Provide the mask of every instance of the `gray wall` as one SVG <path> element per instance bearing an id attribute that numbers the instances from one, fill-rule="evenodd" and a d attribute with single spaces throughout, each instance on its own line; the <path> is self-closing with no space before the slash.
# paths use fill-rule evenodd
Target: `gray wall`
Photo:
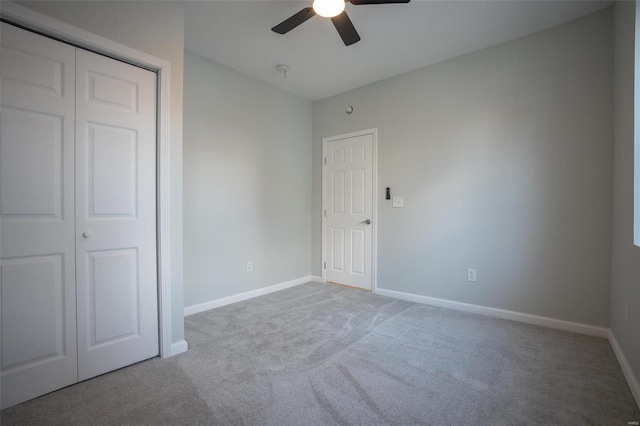
<path id="1" fill-rule="evenodd" d="M 607 327 L 609 321 L 613 139 L 613 95 L 612 8 L 524 38 L 470 54 L 313 103 L 313 237 L 312 274 L 321 274 L 321 154 L 323 137 L 375 127 L 379 128 L 378 287 L 382 288 Z M 404 209 L 392 209 L 382 192 L 389 185 L 394 195 L 404 195 Z M 477 268 L 478 283 L 466 282 L 467 267 Z M 356 110 L 350 116 L 344 113 L 349 104 Z"/>
<path id="2" fill-rule="evenodd" d="M 611 329 L 633 370 L 638 381 L 640 381 L 640 310 L 640 248 L 633 245 L 633 232 L 634 186 L 633 182 L 634 166 L 633 162 L 634 152 L 634 82 L 635 12 L 635 2 L 615 2 L 615 140 L 613 230 L 613 252 L 611 302 Z"/>
<path id="3" fill-rule="evenodd" d="M 310 275 L 311 225 L 311 102 L 295 96 L 186 51 L 185 60 L 184 202 L 185 307 Z M 246 272 L 246 263 L 253 260 L 254 272 Z"/>
<path id="4" fill-rule="evenodd" d="M 184 339 L 183 303 L 182 234 L 182 125 L 183 101 L 184 12 L 181 5 L 171 2 L 150 2 L 90 1 L 66 2 L 50 1 L 36 2 L 28 1 L 19 4 L 75 26 L 138 50 L 171 62 L 170 97 L 171 108 L 170 113 L 170 170 L 171 180 L 170 197 L 171 281 L 172 342 L 178 342 Z"/>

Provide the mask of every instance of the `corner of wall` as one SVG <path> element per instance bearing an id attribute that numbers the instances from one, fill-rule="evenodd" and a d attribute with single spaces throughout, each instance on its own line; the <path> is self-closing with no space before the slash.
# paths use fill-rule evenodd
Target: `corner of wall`
<path id="1" fill-rule="evenodd" d="M 640 47 L 637 42 L 640 31 L 637 24 L 640 11 L 634 1 L 615 1 L 614 6 L 614 100 L 615 121 L 614 142 L 615 149 L 614 164 L 614 181 L 611 290 L 611 306 L 610 313 L 611 335 L 610 341 L 636 400 L 640 404 L 640 390 L 638 386 L 640 379 L 640 313 L 637 308 L 640 304 L 640 249 L 636 246 L 639 230 L 637 226 L 640 198 L 638 194 L 639 171 L 638 126 L 640 112 L 637 106 L 640 95 L 639 87 L 633 83 L 638 80 L 640 70 L 636 65 Z"/>

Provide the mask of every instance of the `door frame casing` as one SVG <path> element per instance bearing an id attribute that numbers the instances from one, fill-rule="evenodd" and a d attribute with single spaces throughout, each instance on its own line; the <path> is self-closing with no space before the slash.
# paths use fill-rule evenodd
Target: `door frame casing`
<path id="1" fill-rule="evenodd" d="M 187 351 L 186 341 L 172 343 L 171 296 L 171 276 L 170 261 L 171 257 L 170 210 L 170 114 L 169 94 L 170 90 L 170 62 L 107 39 L 38 12 L 10 2 L 3 2 L 0 12 L 0 18 L 8 22 L 59 40 L 157 73 L 157 125 L 156 154 L 157 158 L 156 195 L 158 296 L 160 356 L 164 358 Z"/>
<path id="2" fill-rule="evenodd" d="M 365 130 L 327 137 L 323 138 L 322 155 L 322 208 L 321 212 L 322 222 L 321 230 L 322 236 L 322 251 L 321 272 L 322 282 L 327 282 L 326 277 L 326 269 L 324 266 L 326 261 L 326 219 L 324 212 L 326 209 L 326 187 L 325 183 L 326 177 L 326 169 L 325 161 L 327 153 L 327 144 L 333 141 L 372 134 L 372 210 L 371 269 L 371 292 L 377 293 L 377 253 L 378 195 L 378 128 L 373 128 Z"/>

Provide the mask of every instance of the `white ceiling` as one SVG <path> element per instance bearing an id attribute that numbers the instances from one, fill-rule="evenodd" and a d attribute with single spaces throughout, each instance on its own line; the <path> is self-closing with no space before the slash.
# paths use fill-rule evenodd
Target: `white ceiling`
<path id="1" fill-rule="evenodd" d="M 345 47 L 329 19 L 316 16 L 285 35 L 276 34 L 269 29 L 308 5 L 312 1 L 245 1 L 241 0 L 213 1 L 185 1 L 185 45 L 186 49 L 252 77 L 311 100 L 321 99 L 377 81 L 545 29 L 611 5 L 613 1 L 507 1 L 436 1 L 414 0 L 407 4 L 391 5 L 347 5 L 346 9 L 361 37 L 361 41 L 349 47 Z M 274 68 L 281 63 L 291 67 L 286 78 Z"/>

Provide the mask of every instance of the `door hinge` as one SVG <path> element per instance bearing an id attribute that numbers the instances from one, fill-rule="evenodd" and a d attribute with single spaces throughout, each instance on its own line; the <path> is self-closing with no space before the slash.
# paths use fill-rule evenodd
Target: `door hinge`
<path id="1" fill-rule="evenodd" d="M 327 159 L 325 156 L 324 161 L 324 165 L 327 165 Z"/>
<path id="2" fill-rule="evenodd" d="M 326 269 L 326 262 L 324 262 L 324 269 Z"/>

